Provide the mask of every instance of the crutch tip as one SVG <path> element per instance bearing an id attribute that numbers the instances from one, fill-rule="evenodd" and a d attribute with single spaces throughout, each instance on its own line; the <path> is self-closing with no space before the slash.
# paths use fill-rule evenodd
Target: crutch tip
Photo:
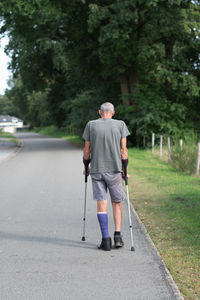
<path id="1" fill-rule="evenodd" d="M 135 251 L 135 249 L 132 245 L 131 250 L 131 251 Z"/>
<path id="2" fill-rule="evenodd" d="M 85 237 L 83 235 L 82 240 L 83 241 L 85 241 Z"/>

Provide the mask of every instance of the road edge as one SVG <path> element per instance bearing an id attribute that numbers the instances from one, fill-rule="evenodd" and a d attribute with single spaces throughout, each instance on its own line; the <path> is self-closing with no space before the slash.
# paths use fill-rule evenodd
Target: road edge
<path id="1" fill-rule="evenodd" d="M 12 153 L 9 153 L 6 157 L 1 160 L 0 161 L 0 165 L 15 157 L 22 149 L 24 145 L 22 141 L 23 140 L 19 140 L 17 144 Z"/>
<path id="2" fill-rule="evenodd" d="M 142 230 L 145 237 L 152 247 L 154 251 L 155 251 L 161 262 L 162 272 L 163 272 L 167 283 L 172 290 L 177 300 L 184 300 L 184 298 L 179 289 L 168 269 L 159 252 L 152 240 L 150 236 L 147 231 L 146 227 L 145 226 L 139 217 L 132 203 L 130 203 L 131 209 L 134 216 L 141 227 L 141 231 Z"/>

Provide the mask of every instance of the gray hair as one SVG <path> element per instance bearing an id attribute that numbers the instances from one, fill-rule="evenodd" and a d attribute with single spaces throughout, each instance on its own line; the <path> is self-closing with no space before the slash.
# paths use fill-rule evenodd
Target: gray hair
<path id="1" fill-rule="evenodd" d="M 114 105 L 112 103 L 108 102 L 104 103 L 103 103 L 100 108 L 101 111 L 104 112 L 113 112 L 114 110 Z"/>

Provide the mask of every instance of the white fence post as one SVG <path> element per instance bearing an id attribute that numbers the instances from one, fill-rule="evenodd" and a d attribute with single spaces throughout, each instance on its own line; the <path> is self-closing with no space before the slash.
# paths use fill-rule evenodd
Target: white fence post
<path id="1" fill-rule="evenodd" d="M 162 157 L 163 151 L 162 153 L 163 145 L 163 137 L 161 134 L 160 139 L 160 158 Z"/>
<path id="2" fill-rule="evenodd" d="M 198 176 L 199 175 L 200 163 L 200 141 L 198 144 L 197 158 L 196 169 L 196 175 Z"/>
<path id="3" fill-rule="evenodd" d="M 155 133 L 152 133 L 152 153 L 154 153 L 155 141 Z"/>
<path id="4" fill-rule="evenodd" d="M 171 148 L 170 141 L 170 137 L 167 138 L 168 150 L 168 162 L 172 161 L 171 160 Z"/>
<path id="5" fill-rule="evenodd" d="M 183 141 L 184 140 L 180 139 L 180 146 L 182 152 L 183 146 Z"/>

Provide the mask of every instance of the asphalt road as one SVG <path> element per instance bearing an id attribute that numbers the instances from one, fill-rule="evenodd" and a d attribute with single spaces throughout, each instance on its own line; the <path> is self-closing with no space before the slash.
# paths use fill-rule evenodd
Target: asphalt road
<path id="1" fill-rule="evenodd" d="M 18 147 L 17 148 L 16 142 L 13 142 L 12 140 L 4 138 L 0 138 L 0 163 L 11 157 L 16 152 Z"/>
<path id="2" fill-rule="evenodd" d="M 89 178 L 88 189 L 86 235 L 86 242 L 81 242 L 84 192 L 84 178 L 82 174 L 82 150 L 61 139 L 50 138 L 31 133 L 23 133 L 16 136 L 23 141 L 23 148 L 16 156 L 0 164 L 0 300 L 55 300 L 100 299 L 150 300 L 181 299 L 175 295 L 176 289 L 170 281 L 160 258 L 142 230 L 141 225 L 133 214 L 135 252 L 130 252 L 130 241 L 126 203 L 124 203 L 124 210 L 123 233 L 125 245 L 123 249 L 106 252 L 97 249 L 96 245 L 100 242 L 101 237 L 96 217 L 96 203 L 92 200 L 91 183 Z M 112 236 L 114 230 L 111 209 L 111 205 L 109 204 L 109 225 Z"/>

